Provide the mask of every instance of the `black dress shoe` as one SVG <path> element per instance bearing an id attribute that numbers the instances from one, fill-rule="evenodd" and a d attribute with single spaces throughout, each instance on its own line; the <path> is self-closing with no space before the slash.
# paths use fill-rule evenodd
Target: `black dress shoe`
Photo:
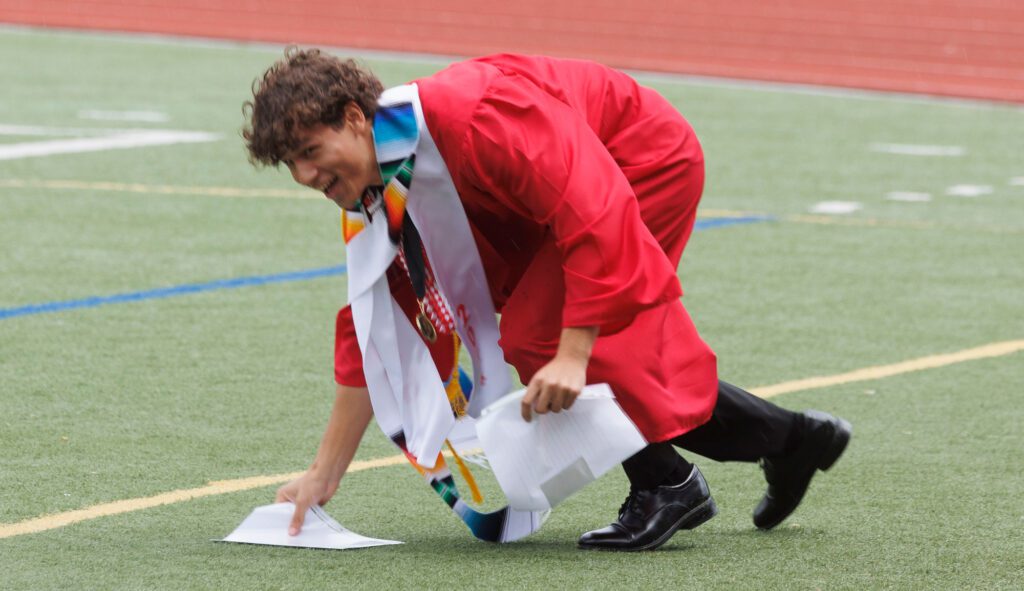
<path id="1" fill-rule="evenodd" d="M 607 527 L 586 533 L 579 539 L 578 547 L 584 549 L 596 549 L 626 551 L 652 550 L 667 542 L 677 530 L 695 528 L 717 514 L 717 506 L 712 498 L 707 483 L 695 465 L 686 481 L 675 486 L 660 486 L 650 490 L 632 490 L 620 509 L 618 520 Z"/>
<path id="2" fill-rule="evenodd" d="M 846 448 L 851 436 L 852 428 L 849 422 L 820 411 L 811 410 L 804 413 L 806 428 L 803 440 L 793 453 L 783 457 L 771 458 L 762 458 L 761 464 L 768 484 L 767 492 L 752 514 L 755 526 L 764 530 L 773 528 L 789 516 L 798 506 L 807 490 L 816 470 L 828 470 L 838 459 Z"/>

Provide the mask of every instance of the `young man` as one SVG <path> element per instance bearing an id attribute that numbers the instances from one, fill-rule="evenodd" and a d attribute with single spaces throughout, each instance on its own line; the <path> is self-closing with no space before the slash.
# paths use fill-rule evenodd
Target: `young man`
<path id="1" fill-rule="evenodd" d="M 636 550 L 657 548 L 678 530 L 696 527 L 718 512 L 702 474 L 674 450 L 674 445 L 720 461 L 763 461 L 769 491 L 754 512 L 754 525 L 769 530 L 795 510 L 816 471 L 830 468 L 850 438 L 850 424 L 822 412 L 792 413 L 717 379 L 715 355 L 699 336 L 682 303 L 676 270 L 694 223 L 704 179 L 703 153 L 691 127 L 665 99 L 623 74 L 594 63 L 512 55 L 491 56 L 459 63 L 387 94 L 372 73 L 318 51 L 291 49 L 254 84 L 254 100 L 246 105 L 252 120 L 243 133 L 253 163 L 286 165 L 298 183 L 320 190 L 350 215 L 365 215 L 351 230 L 349 256 L 352 309 L 339 312 L 336 349 L 337 399 L 316 459 L 305 475 L 280 489 L 277 498 L 296 501 L 295 532 L 308 505 L 330 500 L 374 411 L 391 400 L 379 392 L 404 383 L 393 395 L 412 405 L 411 353 L 382 354 L 416 338 L 404 323 L 381 324 L 378 286 L 386 285 L 405 316 L 415 320 L 429 345 L 438 330 L 419 316 L 450 319 L 440 324 L 459 333 L 482 368 L 487 364 L 487 321 L 464 311 L 485 309 L 502 313 L 494 344 L 527 386 L 522 416 L 570 409 L 585 383 L 607 382 L 650 445 L 623 464 L 632 488 L 614 524 L 582 535 L 580 548 Z M 418 427 L 412 444 L 426 457 L 435 452 L 428 427 Z M 387 260 L 364 278 L 352 271 L 383 252 Z M 439 368 L 445 367 L 435 342 L 430 350 Z M 412 123 L 403 137 L 403 117 Z"/>

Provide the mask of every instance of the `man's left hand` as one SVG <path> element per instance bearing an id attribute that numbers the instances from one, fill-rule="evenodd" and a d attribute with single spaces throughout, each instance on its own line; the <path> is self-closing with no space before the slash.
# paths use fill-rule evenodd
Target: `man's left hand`
<path id="1" fill-rule="evenodd" d="M 544 414 L 550 411 L 557 413 L 565 409 L 569 409 L 580 394 L 586 382 L 587 361 L 570 357 L 556 356 L 553 360 L 540 369 L 531 379 L 521 403 L 521 410 L 524 420 L 530 422 L 533 412 Z"/>
<path id="2" fill-rule="evenodd" d="M 530 422 L 533 413 L 544 414 L 550 411 L 556 413 L 571 407 L 586 383 L 587 368 L 594 343 L 598 335 L 599 329 L 595 327 L 567 327 L 562 329 L 558 350 L 554 358 L 539 370 L 530 380 L 521 403 L 521 412 L 525 421 Z"/>

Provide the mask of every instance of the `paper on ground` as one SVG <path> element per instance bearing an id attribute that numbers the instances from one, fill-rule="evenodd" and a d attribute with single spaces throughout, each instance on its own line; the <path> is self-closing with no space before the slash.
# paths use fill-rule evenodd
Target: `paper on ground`
<path id="1" fill-rule="evenodd" d="M 553 507 L 647 445 L 646 441 L 618 404 L 608 384 L 586 386 L 570 410 L 535 416 L 528 424 L 521 416 L 520 405 L 525 389 L 507 395 L 486 408 L 477 422 L 477 433 L 492 469 L 512 508 L 522 510 L 545 510 Z"/>
<path id="2" fill-rule="evenodd" d="M 319 507 L 315 506 L 306 512 L 305 521 L 300 533 L 295 536 L 288 535 L 288 527 L 296 506 L 291 503 L 277 503 L 256 508 L 234 531 L 221 541 L 228 542 L 307 548 L 336 549 L 348 549 L 397 544 L 403 542 L 369 538 L 355 533 L 342 526 Z"/>

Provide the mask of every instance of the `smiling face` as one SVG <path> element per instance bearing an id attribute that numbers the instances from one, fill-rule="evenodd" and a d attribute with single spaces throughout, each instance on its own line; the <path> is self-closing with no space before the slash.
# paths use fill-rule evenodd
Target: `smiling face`
<path id="1" fill-rule="evenodd" d="M 337 126 L 317 125 L 297 131 L 298 147 L 282 159 L 288 168 L 296 182 L 322 192 L 328 198 L 344 209 L 354 209 L 367 188 L 382 183 L 373 141 L 372 123 L 355 103 L 345 105 L 343 118 Z"/>

